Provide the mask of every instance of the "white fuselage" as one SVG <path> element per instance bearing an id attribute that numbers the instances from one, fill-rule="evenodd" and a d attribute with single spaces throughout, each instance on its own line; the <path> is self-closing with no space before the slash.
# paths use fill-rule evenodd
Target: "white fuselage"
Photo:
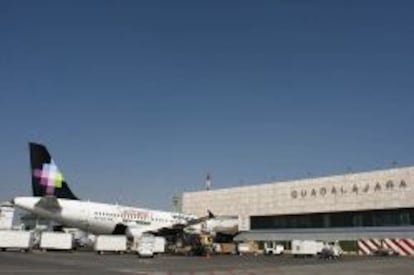
<path id="1" fill-rule="evenodd" d="M 112 234 L 119 223 L 127 227 L 127 234 L 136 238 L 146 232 L 155 232 L 160 229 L 165 228 L 170 228 L 174 225 L 181 224 L 185 225 L 188 221 L 196 218 L 195 216 L 178 213 L 137 208 L 129 207 L 118 205 L 98 203 L 94 202 L 63 199 L 56 199 L 60 208 L 48 208 L 39 206 L 40 197 L 16 197 L 13 202 L 16 206 L 35 214 L 42 218 L 49 219 L 70 227 L 75 227 L 94 234 Z"/>

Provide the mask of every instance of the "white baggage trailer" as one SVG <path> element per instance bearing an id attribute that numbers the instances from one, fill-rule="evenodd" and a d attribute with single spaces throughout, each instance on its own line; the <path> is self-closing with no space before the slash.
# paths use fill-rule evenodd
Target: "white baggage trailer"
<path id="1" fill-rule="evenodd" d="M 293 240 L 292 243 L 292 254 L 295 256 L 314 256 L 320 254 L 322 250 L 324 247 L 324 243 L 320 241 L 308 240 Z"/>
<path id="2" fill-rule="evenodd" d="M 59 232 L 42 232 L 40 240 L 39 248 L 44 251 L 51 250 L 72 250 L 73 246 L 73 235 L 69 233 Z"/>
<path id="3" fill-rule="evenodd" d="M 156 254 L 165 253 L 166 243 L 166 239 L 164 237 L 156 236 L 154 242 L 154 253 Z"/>
<path id="4" fill-rule="evenodd" d="M 97 235 L 95 241 L 94 246 L 94 250 L 99 254 L 103 254 L 106 252 L 112 252 L 122 254 L 127 250 L 127 240 L 126 236 L 110 235 Z"/>
<path id="5" fill-rule="evenodd" d="M 136 250 L 140 257 L 152 257 L 156 254 L 165 253 L 166 241 L 167 240 L 163 237 L 158 236 L 154 236 L 150 234 L 146 234 L 142 236 L 137 240 L 137 245 Z"/>
<path id="6" fill-rule="evenodd" d="M 143 236 L 140 238 L 139 239 L 138 243 L 137 252 L 140 257 L 153 257 L 155 253 L 154 251 L 155 241 L 155 237 L 151 235 L 149 236 Z"/>
<path id="7" fill-rule="evenodd" d="M 33 243 L 32 232 L 28 231 L 8 230 L 0 230 L 0 247 L 1 251 L 10 250 L 18 250 L 27 252 L 31 250 Z"/>

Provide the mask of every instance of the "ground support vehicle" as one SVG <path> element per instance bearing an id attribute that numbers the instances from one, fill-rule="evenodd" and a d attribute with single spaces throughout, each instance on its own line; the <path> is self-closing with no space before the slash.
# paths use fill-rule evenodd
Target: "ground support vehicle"
<path id="1" fill-rule="evenodd" d="M 0 230 L 0 247 L 1 251 L 12 250 L 18 250 L 23 252 L 27 252 L 31 250 L 32 248 L 33 243 L 33 239 L 32 232 L 28 231 L 12 230 Z"/>
<path id="2" fill-rule="evenodd" d="M 127 250 L 127 240 L 126 236 L 114 235 L 99 235 L 95 237 L 94 249 L 97 253 L 102 255 L 102 254 L 110 252 L 115 253 L 124 254 Z"/>

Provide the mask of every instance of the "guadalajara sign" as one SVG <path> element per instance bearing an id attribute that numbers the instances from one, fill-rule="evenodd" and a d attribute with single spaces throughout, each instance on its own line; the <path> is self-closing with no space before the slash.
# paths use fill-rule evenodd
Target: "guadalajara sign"
<path id="1" fill-rule="evenodd" d="M 303 189 L 295 190 L 291 191 L 291 198 L 295 199 L 299 198 L 314 197 L 323 197 L 331 195 L 338 196 L 336 195 L 355 194 L 361 194 L 373 192 L 378 192 L 383 190 L 388 191 L 392 191 L 398 189 L 407 189 L 407 184 L 405 180 L 403 180 L 396 182 L 389 180 L 383 183 L 377 182 L 374 184 L 367 183 L 365 184 L 354 184 L 346 187 L 342 185 L 341 186 L 337 186 L 314 188 Z"/>

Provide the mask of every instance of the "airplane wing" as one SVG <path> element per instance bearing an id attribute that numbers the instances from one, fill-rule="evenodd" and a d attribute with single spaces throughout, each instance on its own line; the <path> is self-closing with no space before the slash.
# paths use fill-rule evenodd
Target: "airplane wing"
<path id="1" fill-rule="evenodd" d="M 188 220 L 184 223 L 178 223 L 168 227 L 163 227 L 156 230 L 148 231 L 145 233 L 150 233 L 156 235 L 164 236 L 165 235 L 175 235 L 183 232 L 185 228 L 186 228 L 190 226 L 195 225 L 216 217 L 209 209 L 208 211 L 208 215 L 198 218 Z"/>
<path id="2" fill-rule="evenodd" d="M 208 211 L 208 215 L 206 216 L 195 219 L 188 220 L 185 226 L 185 227 L 198 224 L 208 220 L 210 219 L 214 219 L 216 217 L 209 209 Z"/>
<path id="3" fill-rule="evenodd" d="M 178 226 L 169 227 L 165 227 L 157 229 L 158 230 L 147 231 L 144 233 L 149 233 L 158 236 L 170 236 L 179 234 L 183 232 L 185 227 L 186 226 L 182 226 L 176 225 Z"/>
<path id="4" fill-rule="evenodd" d="M 198 218 L 188 219 L 180 223 L 177 223 L 167 226 L 146 230 L 143 228 L 136 227 L 132 225 L 123 223 L 118 223 L 115 227 L 113 234 L 120 235 L 126 234 L 133 236 L 139 236 L 145 233 L 152 234 L 158 236 L 170 236 L 179 234 L 183 233 L 186 228 L 190 226 L 195 225 L 208 220 L 217 217 L 210 211 L 208 211 L 208 215 Z"/>

